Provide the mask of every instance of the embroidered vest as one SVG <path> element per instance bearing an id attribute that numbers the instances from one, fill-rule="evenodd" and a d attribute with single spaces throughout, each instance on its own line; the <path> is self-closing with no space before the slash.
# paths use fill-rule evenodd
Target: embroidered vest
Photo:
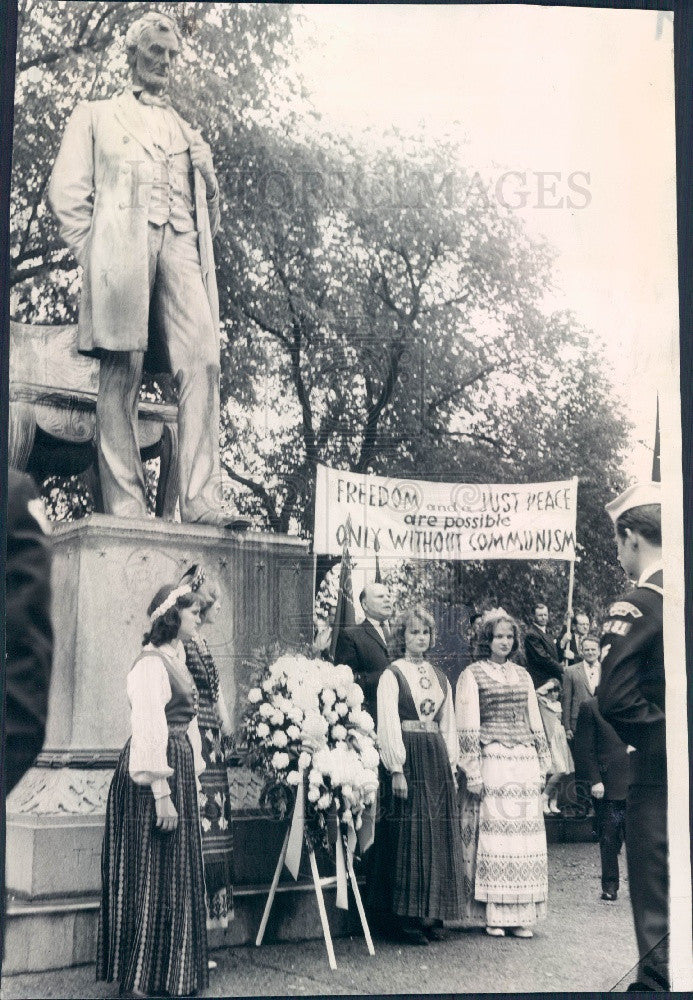
<path id="1" fill-rule="evenodd" d="M 419 721 L 419 716 L 412 692 L 408 682 L 401 670 L 391 662 L 386 669 L 390 669 L 394 673 L 397 680 L 399 689 L 398 708 L 399 716 L 401 721 Z M 443 694 L 443 699 L 435 714 L 423 715 L 423 718 L 438 722 L 447 698 L 447 689 L 446 678 L 442 671 L 435 665 L 431 664 Z"/>
<path id="2" fill-rule="evenodd" d="M 171 657 L 159 649 L 149 649 L 142 652 L 135 660 L 135 664 L 141 659 L 147 656 L 156 655 L 160 657 L 167 672 L 172 694 L 171 698 L 165 707 L 165 714 L 169 728 L 173 726 L 188 726 L 197 713 L 199 695 L 192 678 L 186 675 L 187 671 L 173 661 Z"/>
<path id="3" fill-rule="evenodd" d="M 496 742 L 506 746 L 529 745 L 534 744 L 534 737 L 529 726 L 527 703 L 527 679 L 521 676 L 519 683 L 502 682 L 490 676 L 480 663 L 473 663 L 467 669 L 472 670 L 479 690 L 480 726 L 480 744 Z"/>

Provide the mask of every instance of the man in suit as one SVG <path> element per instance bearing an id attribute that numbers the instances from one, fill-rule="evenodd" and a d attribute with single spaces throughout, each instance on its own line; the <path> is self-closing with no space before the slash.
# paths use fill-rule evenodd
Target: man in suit
<path id="1" fill-rule="evenodd" d="M 579 710 L 582 703 L 594 696 L 600 677 L 600 667 L 599 663 L 600 641 L 596 635 L 585 635 L 581 641 L 583 659 L 576 663 L 565 667 L 562 689 L 562 719 L 569 744 L 573 752 L 573 739 Z M 589 785 L 575 770 L 575 776 L 571 778 L 566 787 L 566 797 L 578 815 L 586 815 L 590 810 L 591 799 Z M 598 824 L 598 815 L 595 809 L 595 815 Z"/>
<path id="2" fill-rule="evenodd" d="M 572 741 L 576 726 L 578 713 L 582 703 L 593 697 L 600 680 L 600 666 L 599 662 L 600 646 L 600 639 L 595 635 L 586 635 L 581 642 L 582 660 L 571 666 L 565 668 L 563 679 L 562 696 L 562 720 L 568 741 Z"/>
<path id="3" fill-rule="evenodd" d="M 69 119 L 50 180 L 49 199 L 62 236 L 84 271 L 79 316 L 79 350 L 101 357 L 97 405 L 97 451 L 105 511 L 124 517 L 146 517 L 145 486 L 137 434 L 138 398 L 144 361 L 156 371 L 171 369 L 178 386 L 179 478 L 181 520 L 227 528 L 245 528 L 247 521 L 223 510 L 219 458 L 219 314 L 212 241 L 220 223 L 219 190 L 209 146 L 173 109 L 167 93 L 172 65 L 181 46 L 176 24 L 169 16 L 152 11 L 135 21 L 125 35 L 133 89 L 106 100 L 80 102 Z"/>
<path id="4" fill-rule="evenodd" d="M 588 784 L 595 808 L 601 855 L 601 869 L 602 901 L 616 901 L 619 887 L 619 871 L 618 858 L 625 834 L 626 800 L 630 774 L 630 763 L 627 748 L 613 729 L 600 714 L 596 698 L 590 696 L 580 706 L 575 724 L 573 751 L 577 777 Z"/>
<path id="5" fill-rule="evenodd" d="M 524 643 L 526 662 L 526 667 L 532 679 L 535 689 L 541 687 L 548 680 L 554 678 L 561 681 L 563 676 L 563 669 L 557 658 L 555 644 L 549 635 L 547 629 L 549 616 L 547 606 L 543 603 L 537 602 L 533 610 L 534 620 L 527 627 Z"/>
<path id="6" fill-rule="evenodd" d="M 631 781 L 627 796 L 626 841 L 630 892 L 640 961 L 636 989 L 662 991 L 669 990 L 668 947 L 669 921 L 668 893 L 667 782 L 664 657 L 663 652 L 663 590 L 660 482 L 633 485 L 606 507 L 614 524 L 619 563 L 636 587 L 610 607 L 601 640 L 601 679 L 597 692 L 600 711 L 626 745 L 635 748 L 631 756 Z"/>
<path id="7" fill-rule="evenodd" d="M 582 657 L 581 642 L 590 630 L 590 618 L 585 612 L 577 611 L 572 617 L 570 639 L 568 637 L 567 625 L 563 630 L 556 643 L 557 658 L 565 665 L 573 665 Z"/>
<path id="8" fill-rule="evenodd" d="M 387 642 L 388 636 L 386 623 L 393 611 L 392 597 L 389 590 L 385 585 L 377 583 L 368 583 L 360 595 L 360 601 L 365 617 L 364 621 L 343 630 L 338 637 L 335 658 L 335 662 L 348 664 L 353 670 L 356 682 L 361 686 L 364 692 L 364 707 L 377 722 L 377 687 L 381 674 L 390 661 Z"/>
<path id="9" fill-rule="evenodd" d="M 356 681 L 364 691 L 364 707 L 377 723 L 377 688 L 380 677 L 390 662 L 388 647 L 389 630 L 386 623 L 394 611 L 391 593 L 385 585 L 373 582 L 367 584 L 360 594 L 360 601 L 365 617 L 362 623 L 347 627 L 338 634 L 334 663 L 345 663 L 351 667 Z M 369 913 L 369 923 L 373 932 L 388 937 L 399 934 L 401 930 L 388 912 L 382 909 L 385 900 L 391 898 L 391 887 L 382 884 L 383 872 L 390 870 L 379 861 L 397 848 L 393 842 L 391 816 L 385 815 L 379 803 L 373 843 L 366 856 L 365 867 L 367 887 L 365 903 Z M 389 779 L 382 762 L 379 766 L 379 779 L 382 786 Z"/>

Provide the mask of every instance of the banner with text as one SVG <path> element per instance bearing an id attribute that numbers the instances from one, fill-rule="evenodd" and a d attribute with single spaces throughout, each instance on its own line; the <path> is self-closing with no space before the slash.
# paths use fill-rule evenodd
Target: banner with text
<path id="1" fill-rule="evenodd" d="M 346 542 L 354 558 L 377 555 L 387 558 L 440 560 L 542 559 L 575 560 L 577 493 L 578 479 L 549 483 L 508 485 L 452 484 L 390 478 L 346 472 L 317 465 L 314 549 L 316 553 L 339 556 Z"/>

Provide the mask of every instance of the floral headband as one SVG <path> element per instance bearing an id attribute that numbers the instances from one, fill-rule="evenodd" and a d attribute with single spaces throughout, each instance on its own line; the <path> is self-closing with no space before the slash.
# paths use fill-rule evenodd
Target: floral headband
<path id="1" fill-rule="evenodd" d="M 482 628 L 492 621 L 504 620 L 513 621 L 512 616 L 501 607 L 493 608 L 487 611 L 474 623 L 477 628 Z"/>
<path id="2" fill-rule="evenodd" d="M 183 575 L 179 582 L 188 584 L 192 592 L 196 592 L 204 582 L 206 577 L 203 567 L 199 564 L 193 564 Z"/>
<path id="3" fill-rule="evenodd" d="M 175 605 L 179 597 L 192 592 L 192 587 L 186 584 L 175 588 L 162 603 L 154 609 L 150 616 L 150 620 L 152 623 L 162 616 Z"/>

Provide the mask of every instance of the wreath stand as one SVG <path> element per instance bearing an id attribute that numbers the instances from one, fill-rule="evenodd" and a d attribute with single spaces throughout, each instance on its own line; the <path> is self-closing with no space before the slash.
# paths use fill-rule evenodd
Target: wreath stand
<path id="1" fill-rule="evenodd" d="M 307 847 L 314 887 L 330 969 L 336 972 L 337 966 L 323 895 L 323 886 L 331 885 L 338 881 L 339 876 L 333 876 L 321 879 L 319 875 L 313 846 L 309 841 Z M 287 830 L 273 878 L 255 944 L 261 946 L 276 893 L 282 869 L 285 862 L 293 824 Z M 375 952 L 353 865 L 352 852 L 348 849 L 343 852 L 346 856 L 346 875 L 351 883 L 369 954 L 374 957 Z M 341 842 L 341 831 L 337 836 Z"/>

